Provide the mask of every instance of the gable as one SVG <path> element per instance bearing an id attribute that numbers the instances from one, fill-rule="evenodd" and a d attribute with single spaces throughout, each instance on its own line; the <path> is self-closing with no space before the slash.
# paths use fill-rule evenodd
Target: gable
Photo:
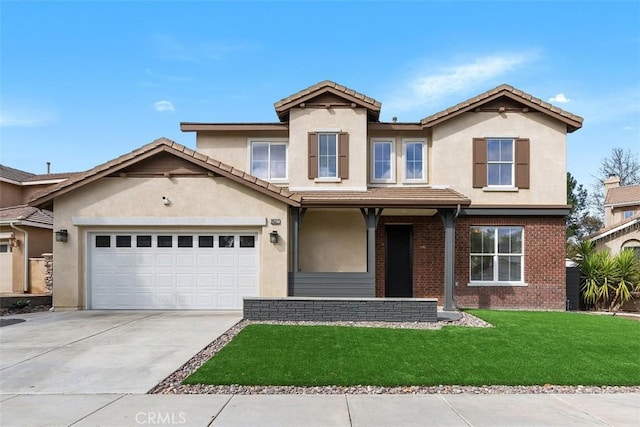
<path id="1" fill-rule="evenodd" d="M 367 109 L 370 121 L 377 121 L 379 117 L 381 107 L 381 103 L 365 95 L 331 81 L 326 80 L 302 90 L 279 101 L 274 104 L 275 109 L 281 121 L 288 121 L 289 111 L 293 108 L 363 108 Z"/>
<path id="2" fill-rule="evenodd" d="M 105 177 L 116 176 L 128 176 L 127 172 L 157 176 L 173 176 L 172 171 L 187 175 L 198 175 L 221 176 L 293 206 L 299 206 L 299 197 L 285 189 L 259 179 L 243 171 L 203 155 L 165 138 L 160 138 L 153 142 L 85 172 L 74 176 L 33 196 L 29 202 L 30 206 L 50 207 L 54 199 Z"/>

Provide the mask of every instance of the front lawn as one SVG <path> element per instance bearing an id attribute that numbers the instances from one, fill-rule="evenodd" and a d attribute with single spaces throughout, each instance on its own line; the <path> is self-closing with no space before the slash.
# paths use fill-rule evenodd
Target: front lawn
<path id="1" fill-rule="evenodd" d="M 246 327 L 217 354 L 185 380 L 185 384 L 295 385 L 302 386 L 341 385 L 403 386 L 426 385 L 640 385 L 640 322 L 608 316 L 553 312 L 522 312 L 475 310 L 469 312 L 493 324 L 495 328 L 476 328 L 446 327 L 440 330 L 417 330 L 324 326 L 301 326 L 254 324 Z"/>

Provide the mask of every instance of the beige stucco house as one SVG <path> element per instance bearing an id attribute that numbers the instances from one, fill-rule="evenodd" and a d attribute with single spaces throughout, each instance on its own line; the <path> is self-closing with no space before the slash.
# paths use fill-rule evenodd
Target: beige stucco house
<path id="1" fill-rule="evenodd" d="M 26 205 L 26 201 L 34 194 L 67 178 L 71 174 L 51 174 L 39 175 L 6 166 L 0 164 L 0 293 L 6 294 L 13 293 L 41 293 L 46 290 L 41 272 L 32 271 L 31 267 L 42 263 L 33 259 L 40 259 L 44 253 L 51 253 L 53 236 L 53 216 L 51 211 Z"/>
<path id="2" fill-rule="evenodd" d="M 55 210 L 54 229 L 68 231 L 67 242 L 54 242 L 54 304 L 57 309 L 109 308 L 164 309 L 240 309 L 244 297 L 286 297 L 291 296 L 436 298 L 445 308 L 478 307 L 565 309 L 564 223 L 569 210 L 566 201 L 566 134 L 581 128 L 583 119 L 505 84 L 416 122 L 379 122 L 381 102 L 331 81 L 323 81 L 274 103 L 278 121 L 269 123 L 180 123 L 182 131 L 195 133 L 196 151 L 162 138 L 61 183 L 33 197 L 30 205 Z"/>
<path id="3" fill-rule="evenodd" d="M 620 177 L 612 176 L 604 181 L 605 193 L 604 209 L 605 215 L 604 228 L 587 238 L 595 243 L 597 249 L 606 249 L 615 254 L 626 248 L 633 249 L 640 257 L 640 185 L 634 185 L 620 186 Z"/>

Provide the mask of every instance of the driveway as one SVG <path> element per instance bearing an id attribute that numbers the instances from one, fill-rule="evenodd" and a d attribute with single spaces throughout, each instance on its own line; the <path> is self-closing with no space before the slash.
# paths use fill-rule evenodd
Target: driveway
<path id="1" fill-rule="evenodd" d="M 241 312 L 168 311 L 164 312 L 132 311 L 75 311 L 73 312 L 35 313 L 11 317 L 25 319 L 26 322 L 0 327 L 0 394 L 68 394 L 145 393 L 241 319 Z"/>

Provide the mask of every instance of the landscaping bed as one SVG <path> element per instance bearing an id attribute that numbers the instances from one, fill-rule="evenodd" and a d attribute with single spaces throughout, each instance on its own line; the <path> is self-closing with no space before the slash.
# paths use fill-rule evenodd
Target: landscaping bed
<path id="1" fill-rule="evenodd" d="M 495 328 L 448 327 L 437 330 L 421 330 L 324 326 L 250 324 L 244 320 L 150 392 L 155 393 L 454 393 L 458 392 L 489 393 L 601 392 L 640 391 L 640 324 L 625 319 L 572 313 L 473 311 L 476 315 L 493 324 Z M 474 319 L 471 315 L 465 313 L 465 319 Z"/>

